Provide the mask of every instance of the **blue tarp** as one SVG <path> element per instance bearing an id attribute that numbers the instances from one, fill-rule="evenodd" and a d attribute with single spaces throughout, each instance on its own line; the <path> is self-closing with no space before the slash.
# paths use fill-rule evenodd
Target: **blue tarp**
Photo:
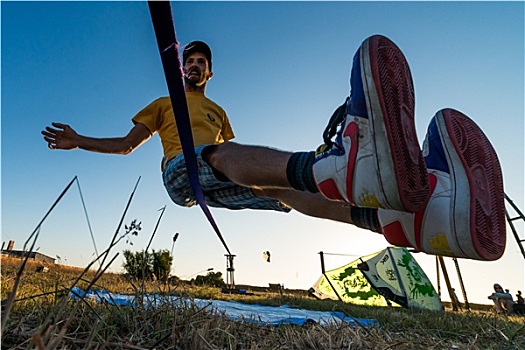
<path id="1" fill-rule="evenodd" d="M 310 323 L 316 323 L 323 326 L 332 325 L 338 325 L 344 322 L 352 326 L 358 326 L 371 327 L 379 324 L 373 319 L 359 319 L 347 316 L 343 312 L 314 311 L 283 306 L 276 307 L 272 306 L 265 306 L 257 304 L 247 304 L 231 301 L 196 299 L 191 299 L 154 294 L 144 294 L 142 302 L 148 307 L 152 307 L 169 303 L 176 305 L 188 307 L 194 306 L 211 311 L 237 321 L 255 322 L 264 325 L 272 325 L 289 324 L 302 325 Z M 71 298 L 78 299 L 81 297 L 94 300 L 100 303 L 107 303 L 111 305 L 126 306 L 131 306 L 136 304 L 136 297 L 132 295 L 117 294 L 99 290 L 90 290 L 86 292 L 80 288 L 74 287 L 71 292 Z"/>

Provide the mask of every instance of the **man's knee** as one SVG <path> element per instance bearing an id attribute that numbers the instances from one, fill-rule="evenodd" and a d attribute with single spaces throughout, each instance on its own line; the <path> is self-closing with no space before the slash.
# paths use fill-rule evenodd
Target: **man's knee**
<path id="1" fill-rule="evenodd" d="M 259 198 L 265 198 L 270 196 L 266 195 L 265 190 L 262 189 L 257 187 L 250 187 L 251 190 L 254 195 L 255 196 Z"/>
<path id="2" fill-rule="evenodd" d="M 236 147 L 239 147 L 239 145 L 230 141 L 219 144 L 211 145 L 206 146 L 202 149 L 201 154 L 202 159 L 211 166 L 217 166 L 223 159 L 232 157 L 231 150 Z"/>
<path id="3" fill-rule="evenodd" d="M 232 142 L 227 142 L 217 145 L 210 145 L 203 148 L 201 152 L 201 157 L 204 162 L 210 167 L 213 173 L 218 180 L 224 182 L 229 182 L 230 180 L 226 175 L 217 168 L 217 165 L 220 164 L 220 160 L 224 151 L 224 149 L 230 147 L 229 144 Z"/>

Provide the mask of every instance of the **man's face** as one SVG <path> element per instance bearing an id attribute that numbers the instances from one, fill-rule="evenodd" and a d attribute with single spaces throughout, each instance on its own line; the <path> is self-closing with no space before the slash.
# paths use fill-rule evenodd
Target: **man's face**
<path id="1" fill-rule="evenodd" d="M 199 52 L 195 52 L 190 55 L 187 59 L 183 68 L 184 72 L 184 77 L 185 83 L 193 86 L 198 87 L 202 86 L 212 77 L 213 73 L 209 71 L 209 65 L 205 55 Z"/>

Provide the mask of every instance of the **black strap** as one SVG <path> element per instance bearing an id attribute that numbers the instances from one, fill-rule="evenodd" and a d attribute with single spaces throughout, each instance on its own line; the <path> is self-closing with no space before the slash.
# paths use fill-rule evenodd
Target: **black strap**
<path id="1" fill-rule="evenodd" d="M 150 0 L 148 3 L 160 54 L 174 114 L 188 174 L 191 186 L 194 192 L 196 200 L 221 241 L 227 252 L 232 255 L 209 209 L 206 204 L 203 191 L 199 181 L 197 160 L 196 158 L 189 114 L 185 94 L 182 68 L 179 51 L 179 45 L 176 39 L 174 23 L 173 22 L 171 6 L 169 1 L 154 1 Z"/>

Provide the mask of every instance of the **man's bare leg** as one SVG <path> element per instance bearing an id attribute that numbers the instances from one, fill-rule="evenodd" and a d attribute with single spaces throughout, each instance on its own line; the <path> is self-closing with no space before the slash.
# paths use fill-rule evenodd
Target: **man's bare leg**
<path id="1" fill-rule="evenodd" d="M 351 207 L 348 203 L 326 199 L 322 194 L 293 189 L 289 183 L 286 170 L 292 153 L 261 146 L 247 146 L 231 142 L 227 142 L 214 147 L 207 157 L 202 156 L 213 168 L 221 173 L 229 180 L 241 185 L 251 188 L 256 196 L 274 198 L 289 206 L 305 215 L 351 224 L 377 232 L 381 232 L 376 209 Z"/>
<path id="2" fill-rule="evenodd" d="M 292 153 L 261 146 L 256 146 L 242 145 L 232 142 L 227 142 L 218 145 L 211 151 L 205 159 L 211 167 L 220 172 L 231 181 L 246 187 L 277 188 L 292 188 L 288 181 L 286 172 L 288 161 Z"/>
<path id="3" fill-rule="evenodd" d="M 347 203 L 328 200 L 324 196 L 319 193 L 314 193 L 299 191 L 291 189 L 268 189 L 252 188 L 255 195 L 259 197 L 265 197 L 274 198 L 298 211 L 306 215 L 350 224 L 354 224 L 351 217 L 351 207 Z"/>

